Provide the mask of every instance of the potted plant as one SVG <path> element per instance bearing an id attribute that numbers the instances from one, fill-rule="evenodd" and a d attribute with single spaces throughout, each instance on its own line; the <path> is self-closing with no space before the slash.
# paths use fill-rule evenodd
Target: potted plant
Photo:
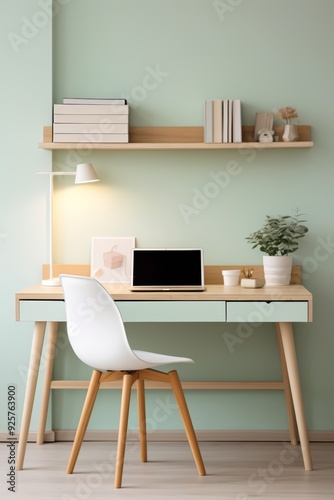
<path id="1" fill-rule="evenodd" d="M 305 221 L 297 209 L 295 215 L 278 215 L 277 217 L 267 216 L 264 224 L 260 229 L 250 234 L 246 239 L 254 248 L 259 247 L 260 250 L 268 255 L 263 257 L 264 272 L 266 285 L 287 285 L 290 283 L 292 266 L 292 258 L 290 254 L 296 251 L 299 246 L 299 240 L 308 232 L 308 228 L 303 224 Z"/>
<path id="2" fill-rule="evenodd" d="M 299 138 L 297 127 L 297 125 L 291 123 L 293 119 L 298 118 L 298 114 L 296 109 L 290 106 L 286 106 L 281 108 L 277 111 L 276 116 L 280 119 L 285 122 L 284 132 L 282 138 L 284 142 L 290 142 L 297 141 Z"/>

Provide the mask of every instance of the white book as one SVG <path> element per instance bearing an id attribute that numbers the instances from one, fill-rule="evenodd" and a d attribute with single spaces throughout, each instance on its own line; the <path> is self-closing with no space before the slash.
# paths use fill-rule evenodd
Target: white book
<path id="1" fill-rule="evenodd" d="M 205 100 L 204 117 L 204 142 L 207 143 L 212 143 L 213 141 L 213 100 Z"/>
<path id="2" fill-rule="evenodd" d="M 127 100 L 122 98 L 115 98 L 117 99 L 111 98 L 63 98 L 63 104 L 110 104 L 121 105 L 125 105 L 127 104 Z"/>
<path id="3" fill-rule="evenodd" d="M 233 118 L 233 100 L 229 100 L 228 107 L 228 142 L 231 143 L 233 139 L 232 135 L 233 129 L 232 130 Z"/>
<path id="4" fill-rule="evenodd" d="M 227 143 L 228 141 L 228 104 L 229 102 L 226 98 L 223 102 L 223 143 Z"/>
<path id="5" fill-rule="evenodd" d="M 57 114 L 129 114 L 129 105 L 96 105 L 92 104 L 88 105 L 82 105 L 78 104 L 74 105 L 68 104 L 54 104 L 54 113 Z"/>
<path id="6" fill-rule="evenodd" d="M 70 143 L 129 143 L 129 134 L 91 134 L 61 134 L 55 133 L 57 134 L 53 134 L 53 142 Z"/>
<path id="7" fill-rule="evenodd" d="M 222 105 L 222 100 L 214 100 L 213 103 L 213 142 L 216 143 L 222 143 L 223 135 L 222 124 L 223 126 Z"/>
<path id="8" fill-rule="evenodd" d="M 85 124 L 60 124 L 54 123 L 53 128 L 53 133 L 74 134 L 87 134 L 91 133 L 96 134 L 107 134 L 124 133 L 128 133 L 128 124 L 101 123 L 89 124 L 83 123 Z"/>
<path id="9" fill-rule="evenodd" d="M 237 100 L 233 100 L 233 120 L 232 127 L 233 131 L 232 136 L 233 143 L 241 143 L 242 141 L 242 133 L 241 112 L 241 102 L 238 98 Z"/>
<path id="10" fill-rule="evenodd" d="M 97 124 L 104 123 L 129 123 L 129 118 L 128 114 L 110 114 L 112 115 L 104 114 L 54 114 L 54 123 L 93 123 Z"/>

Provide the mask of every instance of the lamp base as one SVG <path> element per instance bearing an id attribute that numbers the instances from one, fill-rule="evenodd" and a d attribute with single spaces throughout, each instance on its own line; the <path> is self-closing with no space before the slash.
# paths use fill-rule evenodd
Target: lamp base
<path id="1" fill-rule="evenodd" d="M 52 278 L 54 279 L 50 279 L 42 280 L 42 286 L 61 286 L 60 279 L 58 278 Z"/>

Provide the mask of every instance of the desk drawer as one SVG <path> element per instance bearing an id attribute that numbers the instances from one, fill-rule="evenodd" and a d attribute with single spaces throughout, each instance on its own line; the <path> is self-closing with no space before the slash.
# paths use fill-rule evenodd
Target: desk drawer
<path id="1" fill-rule="evenodd" d="M 225 301 L 116 301 L 121 313 L 124 322 L 220 322 L 225 321 Z M 57 301 L 44 300 L 38 301 L 20 300 L 20 321 L 50 321 L 65 322 L 66 318 L 64 301 Z"/>
<path id="2" fill-rule="evenodd" d="M 263 301 L 256 302 L 252 301 L 248 302 L 240 301 L 228 301 L 226 309 L 226 322 L 233 322 L 261 323 L 266 322 L 308 322 L 308 302 L 306 301 L 291 302 L 287 301 L 273 301 L 269 302 Z"/>
<path id="3" fill-rule="evenodd" d="M 124 322 L 221 322 L 225 321 L 225 301 L 134 301 L 130 302 L 124 301 L 116 301 L 122 315 Z"/>
<path id="4" fill-rule="evenodd" d="M 20 321 L 52 321 L 59 322 L 66 321 L 65 306 L 64 301 L 58 300 L 35 300 L 31 301 L 27 300 L 20 300 Z"/>

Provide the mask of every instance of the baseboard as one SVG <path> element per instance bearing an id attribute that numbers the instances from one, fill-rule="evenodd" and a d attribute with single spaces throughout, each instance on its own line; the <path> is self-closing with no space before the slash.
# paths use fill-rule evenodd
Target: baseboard
<path id="1" fill-rule="evenodd" d="M 230 431 L 228 430 L 221 431 L 215 430 L 200 430 L 195 432 L 199 441 L 246 442 L 267 442 L 279 442 L 290 441 L 290 436 L 288 431 L 272 430 L 266 431 L 252 430 L 247 431 L 241 430 Z M 186 437 L 185 432 L 181 430 L 177 431 L 147 431 L 147 440 L 153 442 L 174 441 L 185 441 Z M 103 430 L 87 430 L 84 441 L 117 441 L 118 434 L 116 430 L 111 431 Z M 75 430 L 56 430 L 45 432 L 45 442 L 64 441 L 74 441 Z M 334 442 L 334 430 L 332 431 L 309 431 L 309 438 L 310 442 Z M 130 441 L 138 441 L 138 431 L 128 431 L 127 439 Z M 8 433 L 0 430 L 0 442 L 8 442 Z M 28 436 L 28 442 L 36 442 L 37 432 L 30 432 Z"/>
<path id="2" fill-rule="evenodd" d="M 264 441 L 273 442 L 290 441 L 290 435 L 288 431 L 234 431 L 213 431 L 204 430 L 195 432 L 199 441 L 227 441 L 239 442 Z M 185 441 L 186 437 L 185 432 L 181 430 L 179 431 L 147 431 L 147 437 L 148 441 L 154 441 L 158 442 L 169 441 Z M 86 432 L 85 441 L 117 441 L 117 431 L 95 431 L 91 430 Z M 312 442 L 334 442 L 334 431 L 309 431 L 309 440 Z M 75 432 L 71 430 L 55 430 L 55 441 L 73 441 Z M 138 441 L 138 431 L 129 431 L 127 439 L 131 441 Z"/>
<path id="3" fill-rule="evenodd" d="M 44 441 L 47 442 L 52 442 L 57 441 L 56 436 L 54 431 L 46 431 L 45 433 L 45 437 Z M 9 440 L 8 432 L 2 431 L 0 431 L 0 442 L 8 442 Z M 30 432 L 28 436 L 28 442 L 36 442 L 37 438 L 37 431 L 35 432 Z M 15 436 L 15 437 L 18 442 L 19 438 L 19 433 L 17 432 Z M 15 440 L 11 436 L 10 439 Z M 74 430 L 73 433 L 75 432 Z"/>

